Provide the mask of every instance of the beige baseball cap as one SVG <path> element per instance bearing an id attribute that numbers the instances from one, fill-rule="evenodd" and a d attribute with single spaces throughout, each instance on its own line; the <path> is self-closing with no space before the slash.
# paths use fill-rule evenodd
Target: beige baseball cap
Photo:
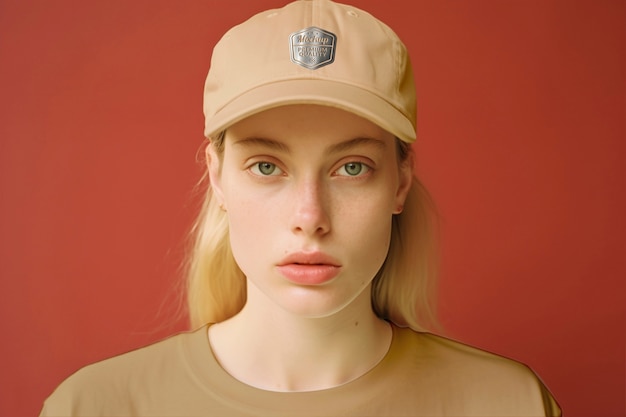
<path id="1" fill-rule="evenodd" d="M 398 37 L 389 27 L 366 12 L 353 7 L 326 0 L 298 0 L 278 9 L 265 11 L 230 29 L 215 46 L 204 92 L 205 137 L 212 137 L 238 121 L 264 110 L 291 104 L 315 104 L 336 107 L 366 118 L 406 142 L 414 142 L 416 138 L 416 99 L 412 69 L 406 48 Z"/>

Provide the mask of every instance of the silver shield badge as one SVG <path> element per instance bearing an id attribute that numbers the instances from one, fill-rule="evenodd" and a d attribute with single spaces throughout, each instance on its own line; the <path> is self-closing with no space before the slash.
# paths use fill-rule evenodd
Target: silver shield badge
<path id="1" fill-rule="evenodd" d="M 306 68 L 313 70 L 332 63 L 335 58 L 335 54 L 337 39 L 336 35 L 332 33 L 317 27 L 311 27 L 292 33 L 289 37 L 291 61 Z"/>

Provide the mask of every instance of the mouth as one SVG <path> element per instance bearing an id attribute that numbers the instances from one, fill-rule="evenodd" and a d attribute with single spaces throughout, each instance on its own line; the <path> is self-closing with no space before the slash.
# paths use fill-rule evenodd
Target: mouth
<path id="1" fill-rule="evenodd" d="M 277 266 L 278 271 L 288 280 L 299 285 L 321 285 L 330 281 L 338 275 L 341 269 L 341 264 L 335 259 L 330 256 L 320 252 L 306 253 L 299 252 L 291 254 L 284 258 Z"/>
<path id="2" fill-rule="evenodd" d="M 338 267 L 340 265 L 339 261 L 328 255 L 322 252 L 297 252 L 288 255 L 280 261 L 279 266 L 292 264 L 303 265 L 329 265 Z"/>

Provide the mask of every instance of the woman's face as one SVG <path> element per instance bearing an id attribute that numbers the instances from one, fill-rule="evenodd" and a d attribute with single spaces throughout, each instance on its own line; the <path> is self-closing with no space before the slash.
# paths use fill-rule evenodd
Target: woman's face
<path id="1" fill-rule="evenodd" d="M 237 123 L 227 131 L 223 155 L 219 158 L 209 146 L 209 161 L 211 180 L 216 196 L 227 212 L 233 254 L 240 268 L 265 301 L 290 313 L 308 317 L 326 317 L 344 309 L 354 303 L 357 298 L 370 297 L 370 283 L 385 260 L 390 242 L 392 215 L 401 210 L 412 176 L 410 163 L 399 165 L 394 137 L 376 125 L 360 117 L 335 108 L 311 105 L 290 105 L 262 112 Z"/>

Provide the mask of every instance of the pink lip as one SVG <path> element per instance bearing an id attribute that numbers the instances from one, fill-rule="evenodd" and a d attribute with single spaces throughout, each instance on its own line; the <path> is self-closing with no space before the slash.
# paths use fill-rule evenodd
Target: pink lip
<path id="1" fill-rule="evenodd" d="M 277 266 L 278 271 L 288 280 L 301 285 L 318 285 L 323 284 L 333 279 L 340 272 L 341 266 L 338 261 L 331 257 L 320 252 L 313 252 L 311 253 L 293 253 L 284 258 Z"/>

